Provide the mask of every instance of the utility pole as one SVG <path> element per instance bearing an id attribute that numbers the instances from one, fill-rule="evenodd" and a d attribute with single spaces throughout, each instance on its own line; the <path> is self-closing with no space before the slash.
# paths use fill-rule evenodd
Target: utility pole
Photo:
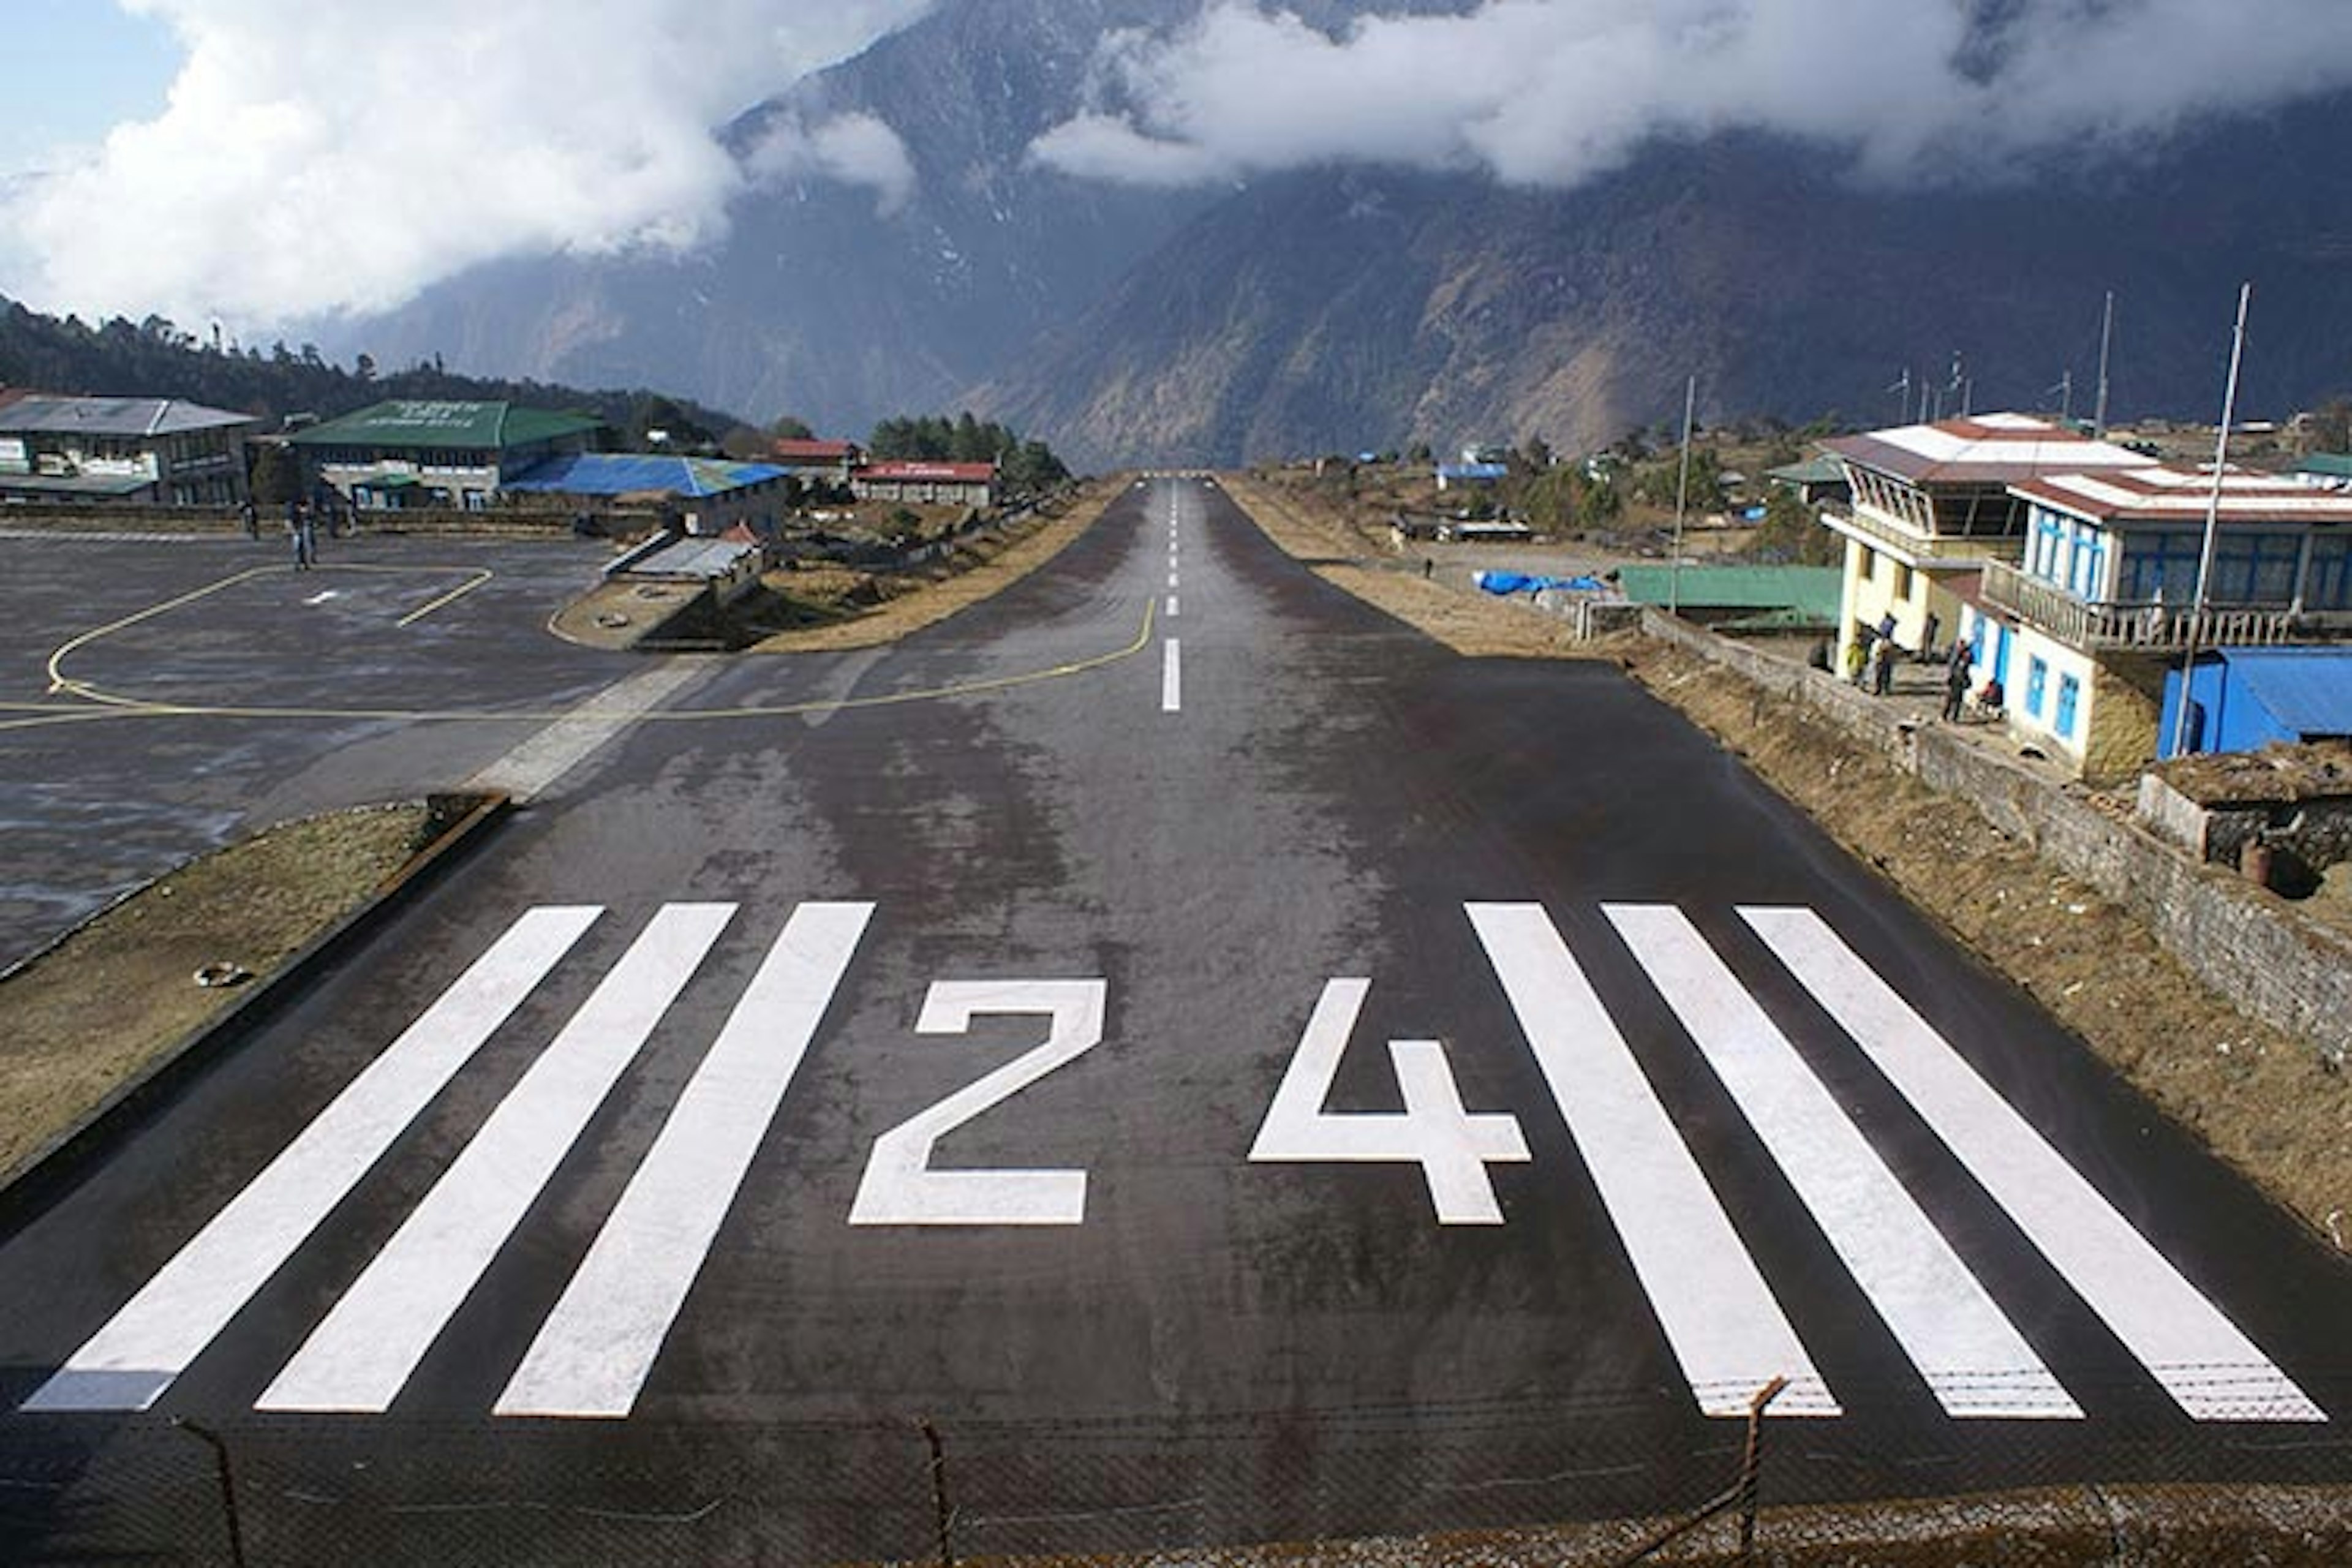
<path id="1" fill-rule="evenodd" d="M 1695 408 L 1696 374 L 1687 379 L 1685 417 L 1683 423 L 1672 562 L 1670 565 L 1670 615 L 1679 616 L 1679 582 Z"/>
<path id="2" fill-rule="evenodd" d="M 2193 677 L 2215 553 L 2229 439 L 2233 419 L 2251 292 L 2251 281 L 2242 285 L 2239 301 L 2196 584 L 2184 644 L 2179 698 L 2173 735 L 2172 754 L 2180 755 L 2188 744 Z"/>
<path id="3" fill-rule="evenodd" d="M 2094 418 L 2094 438 L 2104 441 L 2105 437 L 2109 398 L 2109 368 L 2114 313 L 2114 291 L 2105 292 L 2095 407 Z"/>

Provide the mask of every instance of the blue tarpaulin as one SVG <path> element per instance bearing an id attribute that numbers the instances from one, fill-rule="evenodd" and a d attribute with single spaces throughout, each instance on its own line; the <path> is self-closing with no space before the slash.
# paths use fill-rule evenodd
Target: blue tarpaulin
<path id="1" fill-rule="evenodd" d="M 1483 570 L 1474 574 L 1474 583 L 1484 591 L 1501 596 L 1554 589 L 1592 593 L 1606 592 L 1606 584 L 1590 575 L 1564 578 L 1494 570 Z"/>

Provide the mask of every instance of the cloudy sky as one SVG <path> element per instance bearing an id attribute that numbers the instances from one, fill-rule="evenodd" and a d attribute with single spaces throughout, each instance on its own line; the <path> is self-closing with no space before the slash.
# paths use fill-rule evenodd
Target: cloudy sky
<path id="1" fill-rule="evenodd" d="M 722 233 L 728 202 L 759 177 L 826 175 L 872 186 L 885 206 L 905 199 L 908 174 L 887 127 L 857 119 L 785 128 L 748 168 L 716 142 L 713 129 L 806 72 L 845 57 L 925 10 L 930 0 L 0 0 L 0 35 L 11 40 L 9 141 L 0 144 L 0 292 L 46 310 L 169 316 L 190 327 L 219 318 L 251 331 L 320 314 L 385 309 L 462 267 L 509 254 L 649 246 L 686 249 Z"/>
<path id="2" fill-rule="evenodd" d="M 946 0 L 0 0 L 0 32 L 16 50 L 0 149 L 0 292 L 47 310 L 226 321 L 248 336 L 310 317 L 386 309 L 466 266 L 508 255 L 649 247 L 687 251 L 723 234 L 730 202 L 765 180 L 833 179 L 867 189 L 886 216 L 915 198 L 917 174 L 891 127 L 866 115 L 779 124 L 740 162 L 716 142 L 714 126 Z M 1171 0 L 1171 27 L 1100 40 L 1085 100 L 1030 150 L 1039 163 L 1086 177 L 1148 184 L 1228 182 L 1302 165 L 1358 159 L 1469 172 L 1515 183 L 1566 186 L 1621 163 L 1646 139 L 1752 128 L 1807 138 L 1857 177 L 1903 181 L 1996 171 L 2042 157 L 2139 153 L 2200 116 L 2250 111 L 2352 86 L 2352 0 L 1463 0 L 1459 16 L 1370 17 L 1334 37 L 1307 27 L 1269 0 Z"/>

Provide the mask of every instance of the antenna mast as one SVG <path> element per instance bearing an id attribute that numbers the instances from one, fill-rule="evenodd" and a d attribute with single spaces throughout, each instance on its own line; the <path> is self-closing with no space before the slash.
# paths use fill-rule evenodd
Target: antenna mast
<path id="1" fill-rule="evenodd" d="M 2115 297 L 2111 289 L 2105 293 L 2104 312 L 2095 409 L 2094 418 L 2094 439 L 2105 439 L 2109 397 L 2109 366 Z"/>

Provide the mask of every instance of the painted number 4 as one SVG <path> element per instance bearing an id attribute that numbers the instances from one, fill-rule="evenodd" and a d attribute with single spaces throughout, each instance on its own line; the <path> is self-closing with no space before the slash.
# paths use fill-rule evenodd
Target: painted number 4
<path id="1" fill-rule="evenodd" d="M 1500 1225 L 1504 1220 L 1486 1167 L 1493 1163 L 1527 1163 L 1531 1157 L 1517 1118 L 1506 1113 L 1472 1114 L 1465 1110 L 1443 1046 L 1434 1040 L 1392 1040 L 1388 1047 L 1405 1107 L 1402 1112 L 1328 1112 L 1323 1109 L 1370 984 L 1365 979 L 1335 979 L 1327 983 L 1249 1154 L 1253 1163 L 1398 1163 L 1420 1164 L 1439 1221 L 1445 1225 Z"/>

